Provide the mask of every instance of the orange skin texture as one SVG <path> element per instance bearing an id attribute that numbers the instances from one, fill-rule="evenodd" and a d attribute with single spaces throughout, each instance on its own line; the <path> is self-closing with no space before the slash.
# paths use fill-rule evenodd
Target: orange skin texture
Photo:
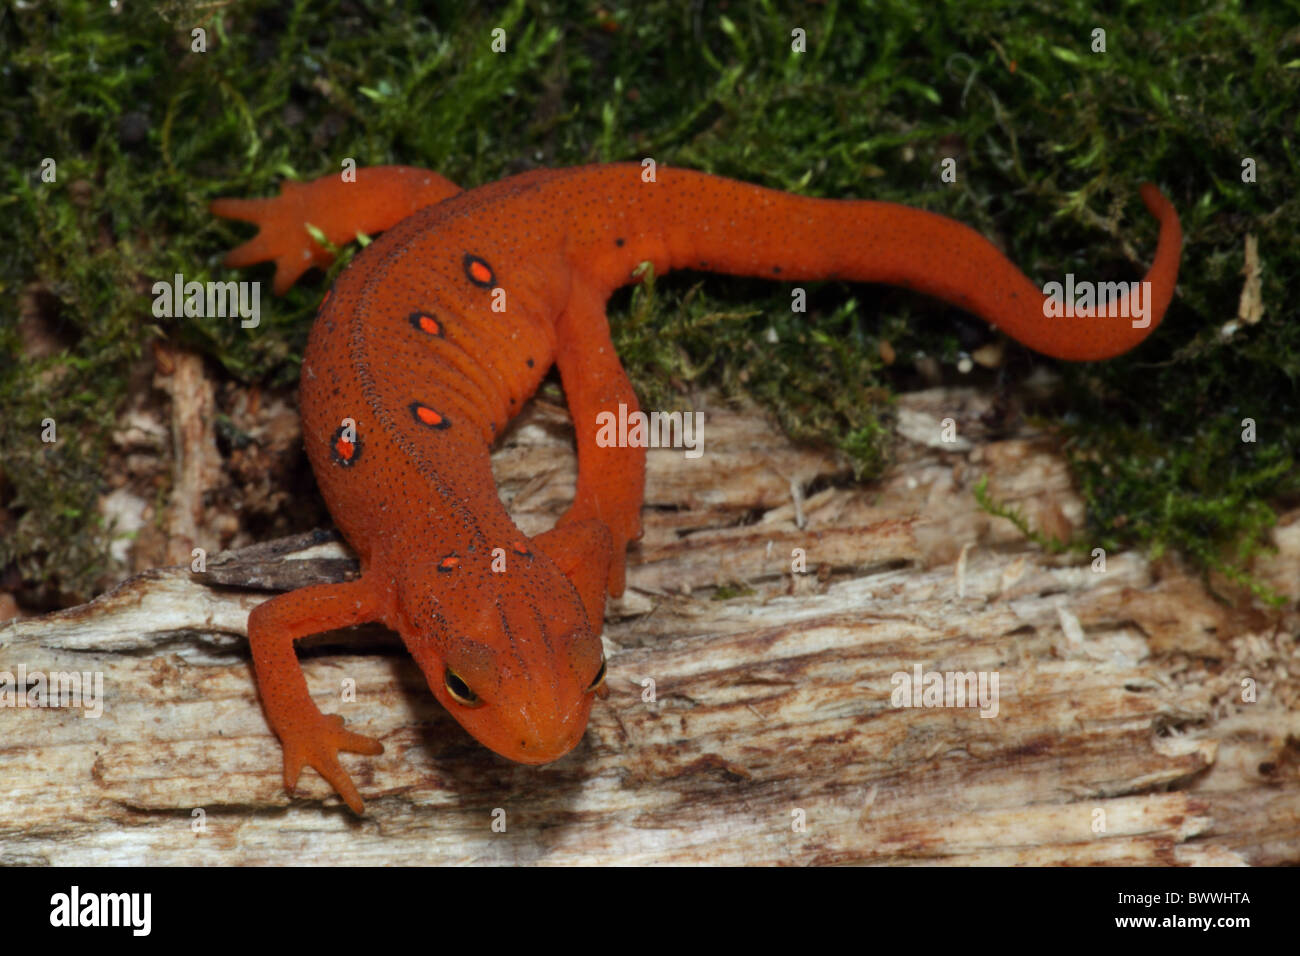
<path id="1" fill-rule="evenodd" d="M 258 223 L 260 234 L 226 256 L 227 265 L 276 262 L 275 292 L 284 292 L 306 269 L 332 260 L 303 227 L 310 222 L 337 245 L 364 233 L 387 232 L 359 253 L 323 300 L 302 364 L 300 400 L 306 449 L 330 512 L 362 561 L 359 581 L 302 588 L 265 602 L 249 615 L 249 634 L 257 680 L 268 720 L 284 745 L 284 783 L 291 792 L 304 764 L 318 769 L 357 814 L 363 811 L 361 796 L 337 758 L 340 751 L 378 754 L 383 746 L 320 713 L 310 697 L 292 643 L 307 634 L 378 620 L 400 634 L 438 699 L 475 738 L 511 760 L 535 764 L 559 759 L 580 741 L 604 672 L 600 640 L 605 596 L 623 592 L 626 546 L 640 536 L 646 450 L 596 446 L 597 413 L 640 406 L 610 341 L 604 302 L 646 260 L 659 275 L 679 267 L 788 280 L 833 278 L 894 284 L 924 292 L 981 316 L 1032 349 L 1066 360 L 1097 360 L 1131 350 L 1158 326 L 1175 290 L 1182 238 L 1176 211 L 1153 185 L 1142 186 L 1142 199 L 1161 225 L 1151 282 L 1150 324 L 1136 329 L 1128 318 L 1045 318 L 1043 293 L 988 241 L 959 222 L 909 207 L 872 201 L 810 199 L 691 171 L 663 168 L 648 183 L 639 164 L 615 164 L 531 172 L 465 192 L 435 173 L 403 166 L 359 169 L 354 183 L 332 175 L 306 184 L 286 183 L 279 198 L 214 201 L 214 214 Z M 553 530 L 528 540 L 515 526 L 497 496 L 489 462 L 490 445 L 555 364 L 576 426 L 579 472 L 574 503 Z M 478 697 L 469 707 L 447 687 L 448 668 Z"/>

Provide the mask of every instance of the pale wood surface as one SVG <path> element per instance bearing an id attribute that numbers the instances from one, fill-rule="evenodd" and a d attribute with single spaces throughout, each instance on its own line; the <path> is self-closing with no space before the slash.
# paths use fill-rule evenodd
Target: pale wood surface
<path id="1" fill-rule="evenodd" d="M 367 817 L 356 820 L 311 769 L 292 799 L 280 787 L 280 750 L 258 707 L 244 635 L 247 613 L 274 588 L 349 574 L 348 553 L 325 534 L 214 557 L 205 577 L 177 567 L 146 572 L 88 606 L 0 627 L 0 670 L 103 672 L 106 702 L 98 720 L 71 710 L 0 709 L 0 864 L 684 863 L 1269 864 L 1300 862 L 1300 511 L 1284 516 L 1259 575 L 1293 600 L 1285 611 L 1219 602 L 1172 560 L 1154 566 L 1137 554 L 1110 554 L 1104 574 L 1073 557 L 1052 558 L 976 505 L 971 488 L 987 473 L 990 492 L 1057 534 L 1081 526 L 1082 509 L 1050 439 L 1028 433 L 993 441 L 980 425 L 989 401 L 976 391 L 933 390 L 900 399 L 898 463 L 877 484 L 853 485 L 833 457 L 793 446 L 759 414 L 706 406 L 705 457 L 651 451 L 645 538 L 633 554 L 628 595 L 611 606 L 606 631 L 611 697 L 595 706 L 587 737 L 574 753 L 544 769 L 513 765 L 477 745 L 440 709 L 396 638 L 375 627 L 330 636 L 308 650 L 304 668 L 319 705 L 386 744 L 381 757 L 343 757 L 367 802 Z M 563 409 L 535 402 L 493 458 L 505 500 L 527 533 L 547 528 L 572 496 L 571 433 Z M 982 719 L 975 709 L 891 707 L 891 674 L 922 669 L 998 672 L 999 714 Z M 960 442 L 939 442 L 939 421 L 956 419 Z M 793 548 L 806 549 L 809 574 L 790 574 Z M 356 702 L 338 700 L 344 678 L 356 681 Z M 505 810 L 506 832 L 491 829 L 495 809 Z M 1256 702 L 1242 702 L 1244 679 L 1254 681 Z M 654 680 L 656 701 L 642 701 L 644 679 Z"/>

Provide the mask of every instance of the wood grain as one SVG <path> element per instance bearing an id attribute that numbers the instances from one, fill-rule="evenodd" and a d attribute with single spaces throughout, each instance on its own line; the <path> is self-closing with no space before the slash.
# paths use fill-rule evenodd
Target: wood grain
<path id="1" fill-rule="evenodd" d="M 379 758 L 343 757 L 368 803 L 367 817 L 355 819 L 310 769 L 292 798 L 280 786 L 280 750 L 258 706 L 244 633 L 248 611 L 275 590 L 356 573 L 349 552 L 325 531 L 213 557 L 202 575 L 181 567 L 149 570 L 88 605 L 0 627 L 0 671 L 103 673 L 103 715 L 94 720 L 73 709 L 0 708 L 0 864 L 218 863 L 1269 864 L 1300 863 L 1300 511 L 1284 516 L 1259 576 L 1292 599 L 1286 610 L 1221 602 L 1170 559 L 1155 566 L 1138 554 L 1109 554 L 1104 574 L 1074 556 L 1051 557 L 977 506 L 971 488 L 987 474 L 990 493 L 1057 535 L 1082 527 L 1082 507 L 1050 439 L 1025 429 L 1010 437 L 987 434 L 988 400 L 976 391 L 932 390 L 900 399 L 898 460 L 878 483 L 854 485 L 836 458 L 790 444 L 760 413 L 706 405 L 705 456 L 651 451 L 645 537 L 632 553 L 628 595 L 611 606 L 606 631 L 611 697 L 594 708 L 588 735 L 573 754 L 542 769 L 513 765 L 477 745 L 438 706 L 395 636 L 375 627 L 317 637 L 302 651 L 308 682 L 321 707 L 386 744 Z M 562 408 L 536 401 L 493 456 L 503 498 L 528 534 L 548 528 L 573 494 L 572 434 Z M 892 677 L 920 670 L 998 675 L 997 716 L 969 707 L 893 707 Z M 956 420 L 959 442 L 940 441 L 942 419 Z M 791 573 L 796 548 L 806 552 L 807 573 Z M 340 700 L 344 680 L 355 682 L 355 701 Z M 494 811 L 504 811 L 505 832 L 493 831 Z"/>

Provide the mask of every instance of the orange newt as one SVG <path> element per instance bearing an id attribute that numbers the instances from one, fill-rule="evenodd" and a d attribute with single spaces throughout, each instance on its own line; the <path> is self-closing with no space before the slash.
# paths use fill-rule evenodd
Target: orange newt
<path id="1" fill-rule="evenodd" d="M 285 183 L 275 199 L 213 201 L 213 214 L 258 223 L 260 232 L 224 259 L 231 267 L 275 260 L 275 291 L 282 294 L 308 267 L 328 265 L 332 258 L 303 227 L 310 222 L 336 245 L 360 232 L 385 234 L 361 251 L 323 298 L 301 366 L 300 400 L 305 446 L 328 508 L 361 560 L 362 575 L 354 582 L 307 587 L 275 597 L 251 612 L 247 629 L 266 717 L 284 745 L 284 784 L 291 793 L 305 763 L 319 771 L 357 814 L 364 806 L 337 753 L 381 754 L 379 741 L 344 729 L 342 717 L 322 715 L 310 697 L 293 645 L 305 635 L 375 620 L 399 632 L 437 698 L 476 739 L 511 760 L 538 765 L 566 755 L 583 735 L 594 696 L 607 694 L 601 642 L 605 596 L 623 592 L 626 545 L 641 534 L 645 449 L 598 445 L 597 415 L 621 404 L 637 411 L 637 399 L 612 345 L 603 306 L 645 260 L 659 273 L 687 268 L 784 280 L 839 279 L 893 284 L 928 293 L 980 316 L 1034 350 L 1066 360 L 1097 360 L 1131 350 L 1158 326 L 1175 289 L 1182 239 L 1176 210 L 1152 184 L 1140 194 L 1160 227 L 1144 324 L 1125 318 L 1046 318 L 1044 294 L 984 237 L 954 220 L 893 203 L 805 198 L 692 171 L 663 168 L 648 182 L 638 164 L 615 164 L 529 172 L 464 192 L 434 172 L 405 167 L 365 167 L 350 184 L 334 174 L 306 184 Z M 574 503 L 553 529 L 530 539 L 517 529 L 498 498 L 488 460 L 491 443 L 555 364 L 576 426 L 579 475 Z"/>

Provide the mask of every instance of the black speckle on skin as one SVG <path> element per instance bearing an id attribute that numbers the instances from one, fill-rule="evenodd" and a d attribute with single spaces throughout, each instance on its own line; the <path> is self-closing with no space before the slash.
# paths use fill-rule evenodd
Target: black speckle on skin
<path id="1" fill-rule="evenodd" d="M 773 274 L 779 274 L 783 271 L 780 266 L 773 266 L 772 269 Z"/>
<path id="2" fill-rule="evenodd" d="M 526 358 L 526 366 L 532 369 L 535 365 L 534 359 L 530 357 Z"/>
<path id="3" fill-rule="evenodd" d="M 622 248 L 625 244 L 625 238 L 616 238 L 615 241 L 616 246 Z"/>

